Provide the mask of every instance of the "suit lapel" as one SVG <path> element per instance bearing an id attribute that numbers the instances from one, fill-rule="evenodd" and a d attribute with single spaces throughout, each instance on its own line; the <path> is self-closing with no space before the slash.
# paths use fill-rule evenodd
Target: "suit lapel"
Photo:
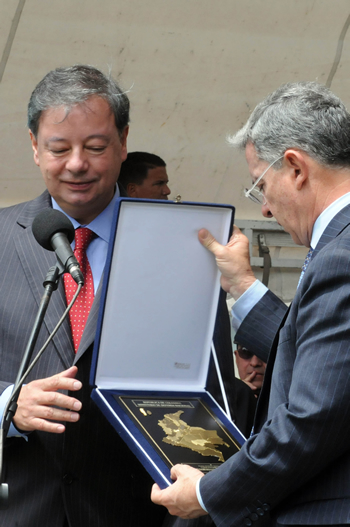
<path id="1" fill-rule="evenodd" d="M 76 363 L 85 352 L 92 344 L 94 341 L 96 333 L 97 324 L 101 294 L 102 285 L 103 280 L 102 277 L 93 303 L 90 312 L 81 340 L 75 359 L 74 363 Z"/>
<path id="2" fill-rule="evenodd" d="M 83 334 L 81 340 L 75 359 L 74 363 L 76 363 L 80 358 L 93 343 L 95 338 L 99 313 L 100 302 L 101 298 L 104 274 L 103 272 L 96 294 Z M 120 197 L 128 197 L 123 187 L 119 184 L 119 189 Z"/>
<path id="3" fill-rule="evenodd" d="M 15 237 L 14 241 L 19 258 L 38 307 L 40 303 L 44 290 L 42 285 L 49 268 L 55 264 L 56 258 L 54 253 L 40 248 L 32 233 L 31 225 L 36 215 L 46 208 L 52 207 L 49 192 L 45 191 L 42 195 L 27 204 L 17 221 L 22 228 Z M 74 354 L 69 318 L 68 316 L 53 339 L 54 344 L 64 363 L 68 367 L 72 364 L 73 358 L 75 364 L 95 340 L 103 278 L 102 278 L 85 327 L 77 354 Z M 49 307 L 45 315 L 44 323 L 51 334 L 66 307 L 66 302 L 63 282 L 61 279 L 57 291 L 52 294 Z M 119 195 L 126 196 L 125 192 L 121 187 Z"/>
<path id="4" fill-rule="evenodd" d="M 17 222 L 22 228 L 14 237 L 14 244 L 25 275 L 38 307 L 44 292 L 43 282 L 50 267 L 54 265 L 56 261 L 55 254 L 40 247 L 34 238 L 31 227 L 33 221 L 36 215 L 43 210 L 51 206 L 51 200 L 47 191 L 31 202 L 28 205 L 23 211 Z M 63 313 L 66 307 L 65 295 L 62 281 L 60 281 L 57 291 L 54 291 L 51 297 L 49 306 L 45 315 L 44 324 L 50 334 L 52 332 Z M 65 365 L 69 367 L 72 363 L 74 355 L 70 328 L 68 319 L 66 319 L 53 340 L 55 346 Z"/>
<path id="5" fill-rule="evenodd" d="M 267 364 L 264 377 L 263 385 L 258 401 L 254 423 L 254 433 L 259 432 L 267 418 L 268 407 L 269 401 L 272 377 L 275 360 L 278 346 L 279 336 L 280 329 L 283 327 L 288 316 L 291 306 L 290 304 L 282 320 L 271 347 Z"/>

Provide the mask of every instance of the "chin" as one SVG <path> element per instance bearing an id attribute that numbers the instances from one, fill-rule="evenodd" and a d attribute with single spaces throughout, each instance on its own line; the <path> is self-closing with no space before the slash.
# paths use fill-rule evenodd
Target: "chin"
<path id="1" fill-rule="evenodd" d="M 289 233 L 293 241 L 296 245 L 300 245 L 301 246 L 306 244 L 299 238 L 297 234 L 289 229 L 287 229 L 284 225 L 278 224 L 281 225 L 285 232 Z M 307 244 L 306 246 L 308 246 Z"/>

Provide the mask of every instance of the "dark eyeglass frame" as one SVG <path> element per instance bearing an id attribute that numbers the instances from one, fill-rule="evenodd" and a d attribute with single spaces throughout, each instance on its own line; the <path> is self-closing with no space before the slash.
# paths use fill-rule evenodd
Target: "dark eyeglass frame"
<path id="1" fill-rule="evenodd" d="M 239 348 L 238 345 L 236 350 L 240 358 L 244 360 L 250 360 L 254 355 L 254 353 L 253 353 L 246 348 L 241 346 Z"/>

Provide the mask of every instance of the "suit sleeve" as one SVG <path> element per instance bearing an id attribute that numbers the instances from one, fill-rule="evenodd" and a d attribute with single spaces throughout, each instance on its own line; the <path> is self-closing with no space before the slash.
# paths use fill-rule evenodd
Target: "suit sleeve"
<path id="1" fill-rule="evenodd" d="M 244 319 L 236 334 L 236 339 L 241 345 L 246 347 L 250 350 L 262 360 L 266 363 L 273 342 L 284 316 L 287 310 L 287 306 L 273 293 L 269 290 L 249 313 Z"/>

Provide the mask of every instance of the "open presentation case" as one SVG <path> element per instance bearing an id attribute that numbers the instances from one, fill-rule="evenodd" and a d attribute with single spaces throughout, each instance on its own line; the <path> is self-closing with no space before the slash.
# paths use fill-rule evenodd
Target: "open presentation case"
<path id="1" fill-rule="evenodd" d="M 117 202 L 105 272 L 90 379 L 93 389 L 92 398 L 113 426 L 161 488 L 171 485 L 170 468 L 177 463 L 189 464 L 205 472 L 214 468 L 240 449 L 245 439 L 205 388 L 211 351 L 211 346 L 220 289 L 220 275 L 213 255 L 198 242 L 198 230 L 206 227 L 220 243 L 227 243 L 232 227 L 235 208 L 229 206 L 120 198 Z"/>

